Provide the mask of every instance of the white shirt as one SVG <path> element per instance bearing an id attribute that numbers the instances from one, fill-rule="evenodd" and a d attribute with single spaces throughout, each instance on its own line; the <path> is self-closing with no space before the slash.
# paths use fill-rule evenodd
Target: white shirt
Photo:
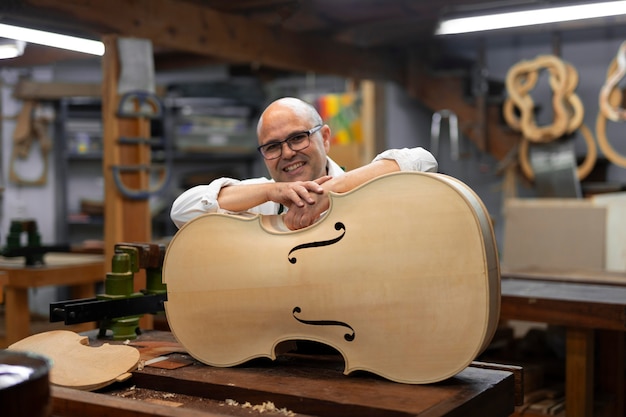
<path id="1" fill-rule="evenodd" d="M 263 177 L 243 180 L 238 180 L 224 177 L 215 180 L 207 185 L 201 185 L 193 187 L 184 192 L 174 201 L 170 214 L 172 220 L 178 228 L 199 215 L 207 213 L 221 213 L 238 214 L 224 209 L 219 206 L 218 197 L 222 187 L 240 184 L 260 184 L 274 182 L 274 180 Z M 420 147 L 415 148 L 391 149 L 378 155 L 374 160 L 391 159 L 397 161 L 401 171 L 411 171 L 436 172 L 438 168 L 437 162 L 431 153 Z M 281 204 L 269 201 L 245 211 L 250 213 L 265 214 L 277 214 Z M 328 176 L 337 177 L 345 174 L 344 170 L 328 156 L 327 165 Z"/>

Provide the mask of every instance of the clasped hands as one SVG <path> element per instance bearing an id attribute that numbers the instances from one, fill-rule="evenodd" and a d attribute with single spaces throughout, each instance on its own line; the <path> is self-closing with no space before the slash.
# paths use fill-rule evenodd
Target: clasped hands
<path id="1" fill-rule="evenodd" d="M 322 213 L 328 209 L 330 205 L 328 192 L 321 186 L 333 178 L 330 176 L 324 176 L 312 181 L 282 182 L 276 183 L 276 187 L 272 191 L 270 195 L 270 200 L 280 203 L 288 209 L 283 218 L 285 225 L 291 230 L 301 229 L 311 225 L 317 221 Z"/>

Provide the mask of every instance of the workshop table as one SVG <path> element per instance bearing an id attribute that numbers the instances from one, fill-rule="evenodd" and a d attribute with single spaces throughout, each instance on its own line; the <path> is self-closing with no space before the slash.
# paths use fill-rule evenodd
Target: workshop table
<path id="1" fill-rule="evenodd" d="M 49 253 L 44 256 L 45 265 L 31 266 L 26 266 L 23 257 L 0 257 L 0 286 L 4 292 L 6 334 L 5 343 L 9 345 L 31 335 L 28 295 L 29 288 L 48 286 L 70 286 L 72 299 L 91 298 L 95 296 L 95 284 L 104 281 L 106 270 L 103 256 L 94 254 L 56 253 Z M 72 326 L 70 330 L 83 331 L 95 328 L 95 323 L 85 323 L 80 325 Z"/>
<path id="2" fill-rule="evenodd" d="M 624 416 L 624 332 L 626 328 L 626 275 L 613 273 L 565 271 L 554 272 L 538 271 L 502 271 L 501 292 L 501 320 L 522 320 L 562 326 L 566 328 L 566 344 L 565 357 L 566 367 L 565 396 L 567 417 L 591 417 L 594 413 L 594 373 L 598 378 L 598 389 L 609 395 L 612 401 L 607 415 Z M 596 355 L 599 359 L 596 366 L 593 359 Z"/>
<path id="3" fill-rule="evenodd" d="M 291 353 L 279 355 L 277 360 L 257 359 L 236 367 L 222 368 L 207 366 L 183 353 L 169 354 L 168 362 L 187 361 L 188 365 L 179 368 L 146 366 L 133 372 L 130 379 L 94 393 L 54 387 L 52 391 L 53 415 L 60 417 L 100 415 L 115 415 L 119 417 L 169 416 L 182 417 L 201 416 L 250 415 L 251 410 L 240 407 L 247 402 L 254 406 L 269 402 L 303 416 L 370 416 L 401 417 L 471 416 L 509 417 L 515 410 L 515 387 L 514 374 L 510 372 L 471 366 L 446 381 L 425 385 L 412 385 L 393 382 L 365 372 L 343 375 L 343 360 L 339 355 Z M 167 345 L 175 341 L 171 333 L 162 331 L 146 331 L 131 343 L 137 347 L 160 341 Z M 141 390 L 152 390 L 161 394 L 149 398 L 160 398 L 158 402 L 125 397 Z M 89 332 L 91 347 L 103 343 L 123 343 L 110 340 L 95 339 L 95 332 Z M 186 403 L 190 398 L 200 398 L 200 401 Z M 180 407 L 171 408 L 174 403 Z M 130 387 L 125 390 L 120 385 Z"/>

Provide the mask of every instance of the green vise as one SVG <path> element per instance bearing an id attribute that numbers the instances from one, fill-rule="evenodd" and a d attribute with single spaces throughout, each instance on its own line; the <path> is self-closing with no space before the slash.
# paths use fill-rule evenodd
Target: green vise
<path id="1" fill-rule="evenodd" d="M 161 245 L 138 243 L 121 243 L 116 245 L 112 261 L 111 272 L 107 273 L 104 284 L 104 293 L 96 296 L 97 300 L 111 300 L 130 299 L 142 297 L 148 294 L 166 294 L 166 286 L 162 282 L 162 267 L 165 251 L 165 246 Z M 134 340 L 140 332 L 139 321 L 143 315 L 128 316 L 105 319 L 100 322 L 99 337 L 104 337 L 108 329 L 112 331 L 114 340 Z M 134 277 L 142 268 L 146 271 L 146 289 L 139 291 L 134 291 Z"/>

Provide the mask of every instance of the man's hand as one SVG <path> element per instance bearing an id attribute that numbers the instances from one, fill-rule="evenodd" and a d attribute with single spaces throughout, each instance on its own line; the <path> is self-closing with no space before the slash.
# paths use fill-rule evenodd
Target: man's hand
<path id="1" fill-rule="evenodd" d="M 288 210 L 284 215 L 284 224 L 291 230 L 295 230 L 307 227 L 315 223 L 319 218 L 329 207 L 330 202 L 328 192 L 324 192 L 320 194 L 310 194 L 310 201 L 314 201 L 301 206 L 293 204 L 287 206 Z"/>
<path id="2" fill-rule="evenodd" d="M 295 207 L 303 208 L 307 205 L 315 204 L 317 200 L 314 196 L 323 194 L 324 190 L 320 185 L 333 178 L 329 176 L 324 176 L 312 181 L 282 182 L 277 182 L 268 191 L 267 200 L 282 204 L 286 207 L 290 208 Z"/>

